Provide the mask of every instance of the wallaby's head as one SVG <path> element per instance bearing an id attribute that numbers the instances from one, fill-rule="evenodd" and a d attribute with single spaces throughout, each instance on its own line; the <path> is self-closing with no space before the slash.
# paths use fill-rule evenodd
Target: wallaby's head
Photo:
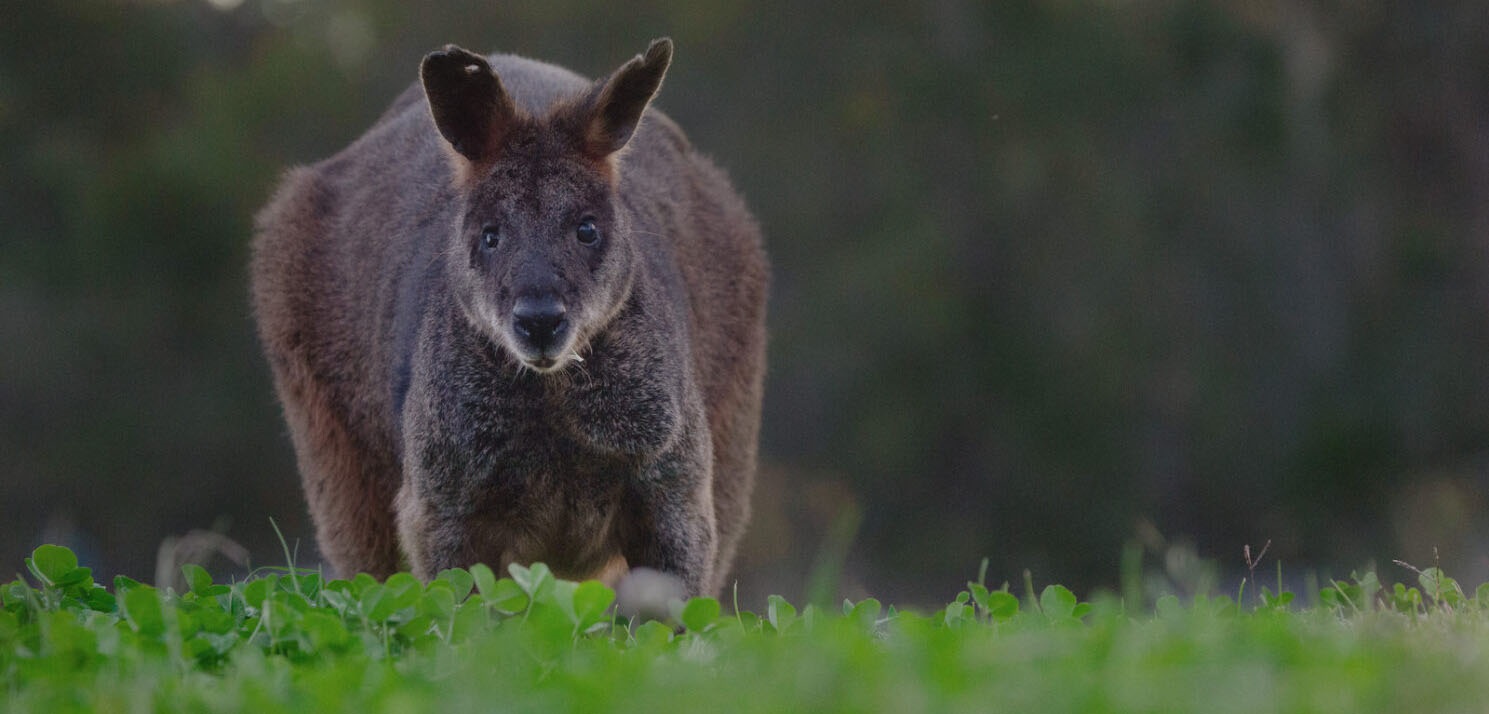
<path id="1" fill-rule="evenodd" d="M 435 125 L 447 143 L 460 210 L 446 253 L 454 291 L 468 319 L 525 366 L 542 373 L 562 369 L 577 356 L 577 351 L 617 313 L 629 294 L 639 257 L 623 212 L 618 208 L 616 155 L 630 141 L 647 106 L 660 85 L 672 55 L 672 41 L 663 38 L 609 76 L 538 117 L 516 105 L 485 58 L 451 45 L 424 58 L 420 75 Z"/>

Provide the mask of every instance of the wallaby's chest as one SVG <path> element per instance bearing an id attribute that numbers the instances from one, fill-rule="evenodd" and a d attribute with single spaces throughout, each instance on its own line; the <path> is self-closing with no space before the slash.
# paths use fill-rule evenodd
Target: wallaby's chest
<path id="1" fill-rule="evenodd" d="M 444 428 L 467 433 L 462 447 L 449 454 L 450 461 L 424 472 L 433 477 L 430 485 L 453 497 L 441 501 L 459 505 L 460 517 L 482 536 L 472 539 L 475 557 L 486 562 L 546 562 L 558 572 L 571 577 L 586 577 L 599 572 L 619 551 L 626 529 L 633 526 L 634 511 L 628 503 L 638 474 L 635 460 L 599 453 L 569 435 L 561 405 L 536 395 L 505 394 L 485 400 L 471 399 L 445 412 L 440 418 L 451 420 Z"/>

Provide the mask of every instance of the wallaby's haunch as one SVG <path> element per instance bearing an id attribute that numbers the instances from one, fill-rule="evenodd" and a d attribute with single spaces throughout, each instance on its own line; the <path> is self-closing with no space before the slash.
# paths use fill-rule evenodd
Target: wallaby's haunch
<path id="1" fill-rule="evenodd" d="M 747 519 L 756 461 L 763 368 L 767 265 L 757 225 L 722 173 L 694 150 L 675 123 L 648 106 L 672 58 L 672 42 L 663 38 L 603 80 L 590 82 L 562 68 L 512 56 L 482 57 L 450 45 L 423 58 L 420 78 L 362 138 L 326 161 L 292 170 L 258 218 L 252 266 L 252 294 L 258 326 L 290 429 L 321 551 L 338 572 L 384 576 L 400 568 L 400 553 L 420 578 L 457 565 L 547 562 L 561 577 L 617 579 L 629 566 L 654 568 L 680 577 L 690 595 L 719 591 Z"/>

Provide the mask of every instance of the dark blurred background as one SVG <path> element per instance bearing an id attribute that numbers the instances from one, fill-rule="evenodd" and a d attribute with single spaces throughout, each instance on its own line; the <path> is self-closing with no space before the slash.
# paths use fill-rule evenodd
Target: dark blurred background
<path id="1" fill-rule="evenodd" d="M 763 466 L 752 533 L 738 564 L 741 603 L 754 607 L 766 592 L 864 595 L 928 603 L 954 591 L 988 556 L 990 581 L 1021 580 L 1022 569 L 1080 590 L 1116 583 L 1124 544 L 1138 543 L 1158 557 L 1178 544 L 1239 574 L 1242 546 L 1266 543 L 1289 571 L 1334 574 L 1399 557 L 1479 583 L 1489 572 L 1489 15 L 1478 0 L 1239 2 L 980 0 L 845 4 L 810 0 L 670 0 L 538 3 L 267 0 L 120 2 L 0 0 L 0 563 L 11 569 L 40 541 L 67 542 L 101 573 L 148 577 L 184 534 L 205 529 L 244 545 L 254 565 L 283 564 L 271 516 L 309 564 L 316 559 L 290 447 L 249 317 L 245 272 L 252 217 L 286 166 L 322 159 L 352 141 L 415 76 L 421 55 L 446 42 L 546 59 L 591 76 L 606 73 L 658 36 L 673 36 L 678 55 L 657 103 L 730 172 L 763 223 L 775 266 Z M 243 569 L 204 548 L 214 571 Z"/>

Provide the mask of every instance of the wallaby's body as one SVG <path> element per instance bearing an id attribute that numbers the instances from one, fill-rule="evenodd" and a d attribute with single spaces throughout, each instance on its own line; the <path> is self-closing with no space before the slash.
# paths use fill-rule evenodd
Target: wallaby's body
<path id="1" fill-rule="evenodd" d="M 505 55 L 485 58 L 451 47 L 424 58 L 419 85 L 404 93 L 367 134 L 332 159 L 292 171 L 258 219 L 252 273 L 256 317 L 291 432 L 322 552 L 337 571 L 388 575 L 400 566 L 400 552 L 421 578 L 455 566 L 543 561 L 566 577 L 617 576 L 627 566 L 655 568 L 679 576 L 692 594 L 719 590 L 747 518 L 755 465 L 763 368 L 766 261 L 755 223 L 721 172 L 695 153 L 673 122 L 648 107 L 672 55 L 665 39 L 602 81 L 592 83 L 557 67 Z"/>

